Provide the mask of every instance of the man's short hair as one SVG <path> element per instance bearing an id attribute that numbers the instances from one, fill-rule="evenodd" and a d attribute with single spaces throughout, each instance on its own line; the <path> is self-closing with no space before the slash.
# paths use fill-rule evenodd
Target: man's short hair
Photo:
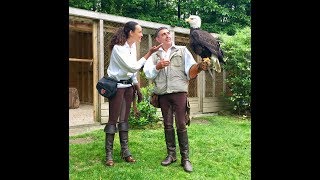
<path id="1" fill-rule="evenodd" d="M 156 29 L 155 33 L 155 37 L 158 37 L 159 33 L 158 35 L 159 31 L 160 31 L 164 29 L 169 29 L 166 27 L 158 27 L 160 28 Z"/>

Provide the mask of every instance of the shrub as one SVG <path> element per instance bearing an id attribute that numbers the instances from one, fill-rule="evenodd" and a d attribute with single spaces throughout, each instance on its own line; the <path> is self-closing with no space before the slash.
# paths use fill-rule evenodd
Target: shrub
<path id="1" fill-rule="evenodd" d="M 149 102 L 151 93 L 152 93 L 153 85 L 148 85 L 150 86 L 142 87 L 141 88 L 141 92 L 143 96 L 143 98 L 141 102 L 139 103 L 137 103 L 137 108 L 140 113 L 139 112 L 139 116 L 136 116 L 135 117 L 133 108 L 131 108 L 130 112 L 129 121 L 130 127 L 135 128 L 150 128 L 156 126 L 157 126 L 157 122 L 161 120 L 157 114 L 157 108 L 153 107 Z"/>
<path id="2" fill-rule="evenodd" d="M 221 35 L 222 42 L 223 42 L 221 46 L 224 51 L 225 58 L 227 58 L 226 62 L 223 66 L 227 73 L 226 81 L 231 91 L 231 96 L 226 97 L 229 100 L 233 107 L 234 112 L 239 115 L 244 114 L 248 115 L 251 111 L 251 30 L 249 26 L 245 28 L 237 31 L 234 36 Z"/>

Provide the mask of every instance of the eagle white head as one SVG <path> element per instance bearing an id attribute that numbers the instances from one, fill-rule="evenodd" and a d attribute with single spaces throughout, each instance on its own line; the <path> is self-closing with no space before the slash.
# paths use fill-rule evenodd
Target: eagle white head
<path id="1" fill-rule="evenodd" d="M 200 28 L 201 26 L 201 18 L 199 16 L 195 15 L 190 15 L 188 19 L 186 19 L 184 20 L 190 24 L 190 27 L 195 28 Z"/>

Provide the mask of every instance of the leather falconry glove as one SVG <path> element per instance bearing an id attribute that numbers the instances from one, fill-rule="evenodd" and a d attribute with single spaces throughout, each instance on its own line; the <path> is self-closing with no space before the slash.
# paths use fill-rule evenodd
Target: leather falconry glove
<path id="1" fill-rule="evenodd" d="M 210 62 L 204 61 L 202 61 L 198 63 L 193 65 L 190 69 L 189 72 L 190 79 L 193 79 L 197 77 L 198 73 L 199 73 L 204 70 L 207 70 L 209 65 L 210 65 Z"/>
<path id="2" fill-rule="evenodd" d="M 140 103 L 142 101 L 143 97 L 143 96 L 140 90 L 140 86 L 137 84 L 135 84 L 133 85 L 135 90 L 135 94 L 137 94 L 138 98 L 138 103 Z"/>

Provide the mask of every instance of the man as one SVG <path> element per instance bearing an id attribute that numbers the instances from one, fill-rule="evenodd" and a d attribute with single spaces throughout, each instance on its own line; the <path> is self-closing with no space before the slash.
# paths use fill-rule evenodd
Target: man
<path id="1" fill-rule="evenodd" d="M 159 104 L 161 109 L 164 125 L 164 131 L 167 150 L 167 156 L 161 163 L 161 165 L 165 166 L 169 165 L 177 160 L 176 155 L 175 130 L 173 124 L 173 115 L 175 115 L 175 120 L 177 131 L 178 141 L 180 149 L 181 159 L 181 164 L 186 172 L 192 172 L 192 166 L 189 157 L 189 150 L 188 137 L 186 125 L 187 96 L 188 90 L 188 83 L 190 79 L 196 78 L 198 73 L 207 69 L 208 64 L 204 62 L 196 63 L 192 55 L 185 46 L 176 46 L 173 41 L 169 30 L 165 27 L 161 27 L 156 30 L 155 36 L 156 41 L 163 44 L 158 51 L 153 53 L 148 59 L 144 66 L 144 72 L 147 78 L 153 80 L 155 84 L 154 93 L 158 95 Z"/>

